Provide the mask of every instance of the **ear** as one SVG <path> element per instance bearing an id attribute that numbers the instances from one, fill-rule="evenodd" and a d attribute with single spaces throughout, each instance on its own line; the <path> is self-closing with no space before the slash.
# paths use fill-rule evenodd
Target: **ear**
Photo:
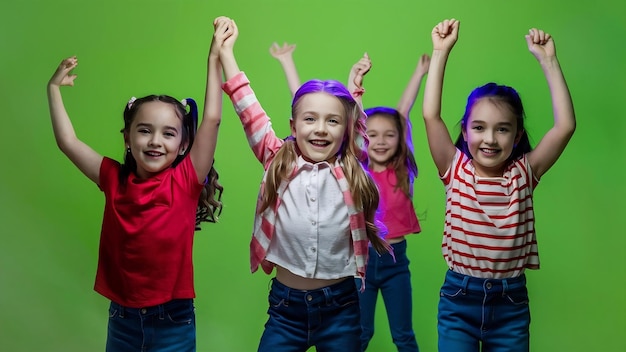
<path id="1" fill-rule="evenodd" d="M 467 133 L 465 127 L 462 126 L 461 129 L 462 136 L 464 141 L 467 142 Z"/>
<path id="2" fill-rule="evenodd" d="M 295 121 L 294 122 L 293 118 L 290 118 L 289 122 L 290 122 L 291 135 L 294 137 L 296 137 Z"/>
<path id="3" fill-rule="evenodd" d="M 127 132 L 123 132 L 123 136 L 124 142 L 126 147 L 129 147 L 130 142 L 128 133 Z"/>
<path id="4" fill-rule="evenodd" d="M 181 143 L 180 147 L 179 148 L 179 155 L 184 155 L 185 152 L 188 148 L 188 143 Z"/>

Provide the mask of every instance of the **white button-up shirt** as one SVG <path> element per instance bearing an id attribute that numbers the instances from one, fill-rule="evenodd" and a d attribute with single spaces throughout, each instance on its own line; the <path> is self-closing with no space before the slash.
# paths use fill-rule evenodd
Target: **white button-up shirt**
<path id="1" fill-rule="evenodd" d="M 297 161 L 298 167 L 297 173 L 289 183 L 284 193 L 277 214 L 275 235 L 269 247 L 266 259 L 303 278 L 332 279 L 355 275 L 356 268 L 350 230 L 348 209 L 338 182 L 331 172 L 331 165 L 326 162 L 313 164 L 306 161 L 300 156 Z"/>

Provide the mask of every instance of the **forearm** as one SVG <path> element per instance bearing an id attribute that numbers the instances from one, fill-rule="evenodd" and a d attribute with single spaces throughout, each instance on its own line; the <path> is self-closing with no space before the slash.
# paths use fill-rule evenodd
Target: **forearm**
<path id="1" fill-rule="evenodd" d="M 411 110 L 414 104 L 418 94 L 424 74 L 416 69 L 412 75 L 410 80 L 407 85 L 404 91 L 398 104 L 398 111 L 407 119 Z"/>
<path id="2" fill-rule="evenodd" d="M 299 88 L 301 84 L 294 61 L 290 58 L 291 59 L 282 59 L 278 61 L 280 62 L 287 80 L 288 86 L 290 90 L 292 96 L 294 96 L 296 92 Z"/>
<path id="3" fill-rule="evenodd" d="M 51 84 L 48 84 L 47 89 L 48 100 L 53 132 L 58 146 L 64 153 L 68 153 L 68 147 L 77 140 L 76 134 L 63 103 L 62 97 L 59 86 Z"/>
<path id="4" fill-rule="evenodd" d="M 219 58 L 210 56 L 208 60 L 207 71 L 207 79 L 205 100 L 203 122 L 206 120 L 215 120 L 219 121 L 221 119 L 222 103 L 222 90 L 221 86 L 222 82 L 221 75 L 221 64 Z"/>
<path id="5" fill-rule="evenodd" d="M 448 58 L 450 52 L 435 50 L 432 55 L 430 65 L 429 72 L 425 87 L 423 109 L 424 120 L 441 119 L 441 106 L 443 83 L 445 68 Z"/>
<path id="6" fill-rule="evenodd" d="M 574 131 L 576 126 L 574 108 L 568 87 L 558 61 L 557 57 L 550 57 L 540 63 L 548 84 L 552 98 L 554 118 L 554 127 L 566 134 L 571 135 Z"/>
<path id="7" fill-rule="evenodd" d="M 232 50 L 224 50 L 220 52 L 220 61 L 223 69 L 224 75 L 225 80 L 227 81 L 231 79 L 236 76 L 240 72 L 241 72 L 238 66 L 236 59 Z"/>

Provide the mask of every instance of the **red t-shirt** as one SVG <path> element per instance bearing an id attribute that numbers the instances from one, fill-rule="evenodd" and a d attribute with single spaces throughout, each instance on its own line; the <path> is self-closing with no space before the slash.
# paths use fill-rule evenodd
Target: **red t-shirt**
<path id="1" fill-rule="evenodd" d="M 376 172 L 369 170 L 379 189 L 380 197 L 379 206 L 378 210 L 380 214 L 382 223 L 387 227 L 388 232 L 385 238 L 390 239 L 399 237 L 413 233 L 419 233 L 421 230 L 411 199 L 403 192 L 401 188 L 396 188 L 397 180 L 395 170 L 391 166 L 380 172 Z"/>
<path id="2" fill-rule="evenodd" d="M 105 194 L 105 206 L 100 241 L 98 265 L 95 286 L 96 291 L 111 300 L 121 305 L 136 308 L 157 305 L 175 299 L 194 298 L 192 250 L 197 204 L 203 185 L 199 183 L 190 158 L 188 156 L 175 167 L 166 169 L 156 176 L 146 179 L 138 179 L 133 173 L 128 177 L 125 186 L 120 185 L 118 176 L 120 164 L 112 159 L 104 158 L 100 170 L 100 188 Z"/>

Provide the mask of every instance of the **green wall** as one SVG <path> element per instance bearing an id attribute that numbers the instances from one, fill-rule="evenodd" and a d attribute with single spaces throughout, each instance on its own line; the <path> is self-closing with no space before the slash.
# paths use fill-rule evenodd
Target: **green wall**
<path id="1" fill-rule="evenodd" d="M 333 78 L 345 81 L 351 66 L 367 50 L 374 64 L 366 80 L 365 105 L 395 105 L 421 53 L 431 51 L 430 30 L 440 19 L 452 17 L 462 20 L 460 38 L 449 60 L 442 113 L 452 128 L 462 113 L 470 89 L 491 80 L 517 87 L 527 108 L 527 126 L 534 143 L 550 128 L 552 119 L 549 92 L 538 64 L 528 51 L 523 36 L 531 26 L 544 29 L 554 36 L 560 61 L 571 90 L 579 126 L 566 151 L 542 181 L 534 197 L 542 269 L 528 273 L 532 317 L 531 342 L 533 351 L 626 351 L 626 294 L 625 233 L 622 221 L 626 191 L 621 179 L 625 156 L 623 104 L 626 91 L 625 56 L 626 18 L 620 0 L 612 0 L 581 4 L 567 0 L 541 1 L 353 1 L 246 0 L 232 1 L 40 1 L 5 1 L 0 12 L 0 80 L 3 122 L 0 191 L 0 351 L 100 351 L 104 349 L 108 302 L 93 291 L 103 199 L 101 192 L 68 161 L 55 145 L 47 108 L 45 85 L 62 58 L 76 54 L 80 62 L 76 87 L 63 89 L 66 105 L 78 135 L 100 153 L 119 159 L 123 152 L 121 112 L 129 97 L 157 93 L 202 98 L 205 80 L 205 65 L 215 16 L 226 15 L 236 19 L 241 34 L 234 50 L 280 136 L 287 134 L 290 96 L 280 65 L 267 52 L 272 41 L 298 43 L 295 58 L 302 79 Z M 266 319 L 269 275 L 249 273 L 248 250 L 255 200 L 263 168 L 253 159 L 232 106 L 226 101 L 215 161 L 225 188 L 223 214 L 218 225 L 208 224 L 196 236 L 195 257 L 198 351 L 254 351 Z M 415 187 L 415 206 L 422 219 L 423 232 L 408 239 L 414 290 L 414 326 L 422 351 L 436 351 L 436 313 L 439 287 L 446 269 L 440 250 L 445 194 L 429 154 L 421 120 L 421 93 L 414 108 L 414 140 L 420 175 Z M 382 303 L 370 351 L 393 351 Z"/>

